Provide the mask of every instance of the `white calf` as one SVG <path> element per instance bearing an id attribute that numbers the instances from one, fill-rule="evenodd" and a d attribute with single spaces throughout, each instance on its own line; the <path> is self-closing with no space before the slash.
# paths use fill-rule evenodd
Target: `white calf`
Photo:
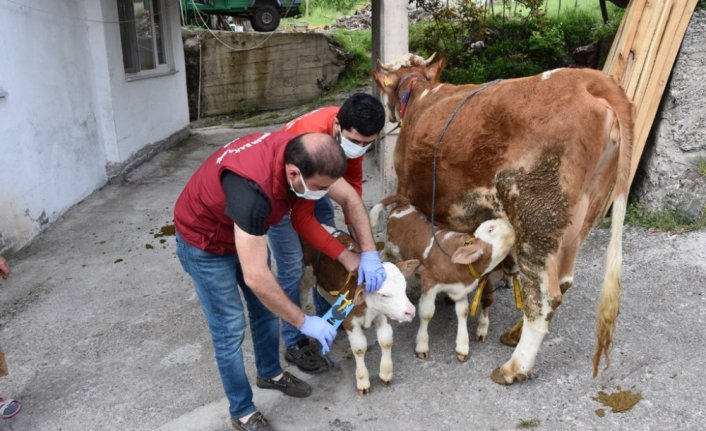
<path id="1" fill-rule="evenodd" d="M 304 264 L 310 266 L 314 275 L 320 292 L 332 302 L 339 292 L 348 291 L 347 299 L 353 302 L 357 305 L 343 322 L 356 363 L 356 386 L 359 394 L 367 394 L 370 389 L 369 373 L 364 360 L 364 356 L 367 349 L 367 341 L 363 330 L 375 324 L 378 342 L 382 351 L 379 374 L 382 383 L 387 385 L 392 381 L 393 369 L 391 350 L 393 342 L 393 330 L 387 318 L 403 322 L 411 322 L 415 315 L 415 308 L 406 295 L 406 278 L 413 273 L 419 262 L 415 260 L 400 262 L 396 265 L 388 262 L 383 263 L 388 277 L 377 292 L 366 294 L 363 286 L 356 286 L 357 276 L 350 277 L 343 266 L 323 255 L 318 256 L 313 248 L 304 243 Z M 358 247 L 346 233 L 336 232 L 335 237 L 353 250 Z M 312 280 L 302 279 L 303 286 L 313 286 Z M 324 293 L 334 294 L 328 296 Z"/>

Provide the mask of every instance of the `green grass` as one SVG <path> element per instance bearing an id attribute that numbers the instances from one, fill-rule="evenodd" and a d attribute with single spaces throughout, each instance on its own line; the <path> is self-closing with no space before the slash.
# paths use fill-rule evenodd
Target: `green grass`
<path id="1" fill-rule="evenodd" d="M 290 28 L 294 25 L 306 22 L 310 28 L 322 27 L 335 24 L 338 19 L 345 15 L 352 15 L 356 9 L 366 6 L 367 2 L 359 2 L 353 7 L 342 11 L 329 7 L 310 7 L 308 14 L 306 13 L 304 1 L 300 8 L 300 10 L 302 15 L 297 18 L 288 18 L 282 19 L 282 28 Z"/>
<path id="2" fill-rule="evenodd" d="M 521 429 L 529 429 L 538 427 L 541 425 L 541 421 L 536 418 L 532 418 L 534 419 L 520 419 L 518 423 L 516 428 Z"/>
<path id="3" fill-rule="evenodd" d="M 702 176 L 706 177 L 706 157 L 699 157 L 694 163 L 696 169 L 700 174 Z"/>
<path id="4" fill-rule="evenodd" d="M 337 83 L 337 90 L 348 91 L 361 86 L 369 82 L 372 65 L 371 60 L 372 38 L 371 30 L 345 30 L 341 29 L 333 32 L 333 36 L 338 43 L 342 45 L 343 49 L 351 55 L 351 59 L 347 64 L 344 72 Z"/>
<path id="5" fill-rule="evenodd" d="M 631 202 L 628 207 L 626 214 L 625 223 L 629 225 L 658 230 L 662 231 L 679 232 L 684 232 L 701 229 L 706 227 L 706 208 L 702 209 L 702 214 L 699 219 L 684 212 L 671 209 L 664 209 L 657 211 L 650 211 L 645 206 L 638 202 Z"/>

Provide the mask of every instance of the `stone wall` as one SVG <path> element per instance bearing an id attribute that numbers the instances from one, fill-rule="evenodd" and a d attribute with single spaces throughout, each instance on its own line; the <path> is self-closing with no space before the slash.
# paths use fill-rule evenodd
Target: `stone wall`
<path id="1" fill-rule="evenodd" d="M 683 211 L 695 217 L 703 216 L 706 203 L 706 175 L 699 169 L 706 161 L 706 10 L 697 10 L 690 23 L 674 67 L 671 78 L 645 148 L 633 187 L 633 194 L 650 210 L 657 211 L 665 209 Z"/>
<path id="2" fill-rule="evenodd" d="M 184 30 L 182 34 L 185 48 L 190 115 L 192 120 L 206 116 L 287 108 L 307 103 L 319 97 L 334 85 L 345 68 L 346 54 L 323 33 L 297 33 L 215 32 L 218 40 L 208 31 Z M 200 87 L 200 112 L 198 109 Z"/>

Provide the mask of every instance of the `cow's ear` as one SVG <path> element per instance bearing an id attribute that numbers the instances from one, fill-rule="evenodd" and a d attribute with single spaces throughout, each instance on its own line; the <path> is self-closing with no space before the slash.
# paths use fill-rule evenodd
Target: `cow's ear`
<path id="1" fill-rule="evenodd" d="M 395 74 L 389 73 L 385 71 L 379 71 L 373 70 L 372 75 L 373 79 L 381 90 L 387 94 L 393 94 L 395 89 L 397 88 L 398 78 Z"/>
<path id="2" fill-rule="evenodd" d="M 413 274 L 415 270 L 419 265 L 420 261 L 416 259 L 411 260 L 401 261 L 396 264 L 396 265 L 400 270 L 405 278 L 409 277 Z"/>
<path id="3" fill-rule="evenodd" d="M 484 253 L 481 246 L 478 244 L 469 244 L 471 245 L 466 245 L 459 248 L 454 252 L 451 258 L 452 262 L 460 264 L 470 264 L 477 261 L 483 257 Z"/>
<path id="4" fill-rule="evenodd" d="M 432 84 L 430 85 L 435 85 L 439 82 L 441 73 L 445 66 L 446 62 L 443 58 L 438 61 L 425 69 L 424 75 Z"/>

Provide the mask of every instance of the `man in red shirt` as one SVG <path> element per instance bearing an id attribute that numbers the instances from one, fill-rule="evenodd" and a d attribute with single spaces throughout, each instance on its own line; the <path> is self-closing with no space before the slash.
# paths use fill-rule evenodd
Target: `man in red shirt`
<path id="1" fill-rule="evenodd" d="M 347 157 L 347 166 L 343 179 L 354 188 L 358 195 L 362 197 L 363 167 L 364 154 L 376 140 L 385 122 L 385 111 L 379 100 L 369 94 L 357 93 L 348 98 L 341 107 L 334 106 L 324 107 L 303 115 L 289 122 L 282 130 L 296 134 L 316 132 L 331 135 L 339 144 Z M 334 260 L 343 249 L 343 245 L 331 237 L 321 224 L 335 226 L 333 207 L 329 198 L 325 197 L 317 201 L 310 201 L 298 206 L 278 224 L 270 229 L 268 233 L 270 248 L 276 264 L 278 281 L 294 304 L 300 304 L 299 289 L 303 271 L 302 264 L 303 257 L 297 232 L 308 232 L 307 242 Z M 294 327 L 283 320 L 282 334 L 287 350 L 285 356 L 286 360 L 297 365 L 300 370 L 309 373 L 319 373 L 328 369 L 329 363 L 320 353 L 320 348 Z M 331 306 L 314 290 L 313 297 L 317 315 L 322 316 Z M 360 240 L 356 227 L 346 218 L 348 229 L 354 239 Z"/>
<path id="2" fill-rule="evenodd" d="M 371 253 L 377 256 L 366 209 L 356 191 L 341 178 L 346 168 L 344 152 L 329 135 L 314 133 L 297 136 L 283 132 L 249 134 L 229 143 L 212 154 L 191 177 L 175 204 L 174 215 L 178 256 L 185 271 L 191 276 L 211 334 L 220 375 L 230 406 L 231 422 L 237 430 L 255 430 L 267 427 L 269 423 L 255 407 L 245 368 L 241 346 L 246 325 L 244 307 L 238 287 L 245 299 L 253 340 L 258 387 L 279 390 L 290 396 L 305 397 L 312 393 L 309 385 L 281 368 L 279 360 L 279 317 L 321 343 L 327 351 L 337 334 L 332 326 L 318 316 L 308 316 L 283 292 L 269 268 L 266 233 L 269 227 L 277 224 L 292 207 L 328 194 L 341 205 L 359 234 L 362 255 L 344 249 L 335 257 L 350 271 L 358 269 L 359 283 L 365 283 L 368 290 L 378 290 L 386 275 L 379 258 L 375 261 Z M 299 232 L 307 239 L 309 232 Z"/>

